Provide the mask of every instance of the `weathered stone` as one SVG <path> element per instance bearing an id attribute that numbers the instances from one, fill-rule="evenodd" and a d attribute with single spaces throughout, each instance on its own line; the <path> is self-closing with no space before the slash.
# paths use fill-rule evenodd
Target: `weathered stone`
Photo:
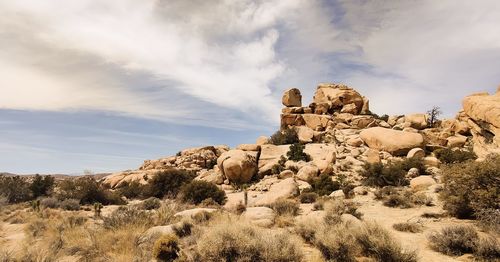
<path id="1" fill-rule="evenodd" d="M 358 147 L 362 145 L 364 144 L 362 143 L 364 143 L 362 139 L 358 137 L 354 138 L 352 138 L 347 140 L 347 144 L 354 147 Z"/>
<path id="2" fill-rule="evenodd" d="M 369 99 L 363 96 L 362 99 L 363 97 L 363 104 L 362 108 L 360 112 L 360 114 L 366 115 L 370 113 L 369 104 Z"/>
<path id="3" fill-rule="evenodd" d="M 428 156 L 429 157 L 424 157 L 423 161 L 425 165 L 435 167 L 439 167 L 440 162 L 436 157 Z"/>
<path id="4" fill-rule="evenodd" d="M 416 168 L 411 168 L 407 173 L 407 177 L 412 178 L 418 177 L 420 174 L 419 175 L 419 170 Z"/>
<path id="5" fill-rule="evenodd" d="M 334 199 L 342 200 L 345 199 L 345 192 L 344 194 L 343 190 L 335 190 L 337 191 L 333 191 L 329 196 L 333 198 Z"/>
<path id="6" fill-rule="evenodd" d="M 254 144 L 241 144 L 236 147 L 237 150 L 248 151 L 260 151 L 260 145 Z"/>
<path id="7" fill-rule="evenodd" d="M 299 114 L 281 114 L 281 126 L 282 128 L 290 126 L 300 126 L 305 124 L 303 117 L 303 115 Z"/>
<path id="8" fill-rule="evenodd" d="M 301 180 L 304 181 L 308 181 L 313 178 L 317 177 L 320 171 L 319 168 L 313 165 L 305 165 L 299 170 L 296 177 Z"/>
<path id="9" fill-rule="evenodd" d="M 304 112 L 303 107 L 286 107 L 282 109 L 282 113 L 285 114 L 303 114 Z"/>
<path id="10" fill-rule="evenodd" d="M 358 116 L 354 116 L 351 120 L 351 126 L 354 128 L 363 129 L 373 125 L 377 123 L 376 122 L 373 116 L 369 115 L 360 115 Z"/>
<path id="11" fill-rule="evenodd" d="M 248 153 L 244 151 L 240 150 L 230 150 L 220 156 L 217 160 L 217 164 L 223 175 L 232 182 L 239 183 L 248 183 L 257 172 L 257 161 L 255 157 Z"/>
<path id="12" fill-rule="evenodd" d="M 451 148 L 459 147 L 463 147 L 465 144 L 467 140 L 467 138 L 466 136 L 458 135 L 454 135 L 456 136 L 451 136 L 447 138 L 447 146 Z"/>
<path id="13" fill-rule="evenodd" d="M 282 100 L 283 105 L 287 107 L 301 107 L 302 105 L 302 97 L 299 89 L 295 88 L 291 88 L 293 89 L 286 90 L 283 95 Z"/>
<path id="14" fill-rule="evenodd" d="M 359 111 L 355 104 L 353 103 L 349 103 L 351 104 L 344 105 L 340 112 L 343 113 L 357 114 Z"/>
<path id="15" fill-rule="evenodd" d="M 319 168 L 321 173 L 331 173 L 336 159 L 336 146 L 333 144 L 321 144 L 307 144 L 304 150 L 304 152 L 308 154 L 311 158 L 312 162 Z"/>
<path id="16" fill-rule="evenodd" d="M 297 126 L 299 127 L 295 127 L 295 129 L 297 133 L 299 141 L 303 143 L 309 143 L 313 141 L 314 135 L 314 131 L 310 128 L 306 126 Z"/>
<path id="17" fill-rule="evenodd" d="M 281 172 L 278 176 L 279 180 L 280 179 L 290 178 L 294 176 L 294 175 L 293 171 L 289 170 L 285 170 Z"/>
<path id="18" fill-rule="evenodd" d="M 191 218 L 192 218 L 198 214 L 205 212 L 210 213 L 218 211 L 216 210 L 218 209 L 208 208 L 192 208 L 194 209 L 190 209 L 179 212 L 175 214 L 174 213 L 174 217 Z"/>
<path id="19" fill-rule="evenodd" d="M 386 151 L 393 155 L 405 155 L 413 148 L 419 147 L 423 146 L 424 141 L 422 135 L 417 133 L 413 133 L 389 129 L 384 128 L 380 127 L 374 127 L 361 131 L 360 136 L 363 141 L 372 149 L 381 150 Z"/>
<path id="20" fill-rule="evenodd" d="M 257 138 L 256 143 L 258 145 L 265 145 L 270 143 L 270 138 L 265 136 L 261 136 Z"/>
<path id="21" fill-rule="evenodd" d="M 381 159 L 380 158 L 380 152 L 377 150 L 372 149 L 368 149 L 366 152 L 367 160 L 365 160 L 369 163 L 379 163 Z"/>
<path id="22" fill-rule="evenodd" d="M 331 116 L 327 115 L 306 114 L 305 114 L 302 115 L 303 122 L 304 120 L 305 125 L 313 130 L 323 130 L 328 126 L 328 122 L 332 120 Z"/>
<path id="23" fill-rule="evenodd" d="M 405 116 L 405 122 L 408 123 L 409 123 L 410 127 L 420 130 L 425 128 L 428 127 L 428 115 L 426 114 L 411 114 Z"/>
<path id="24" fill-rule="evenodd" d="M 331 102 L 331 108 L 333 109 L 337 108 L 340 109 L 344 106 L 352 103 L 356 106 L 356 110 L 355 114 L 357 114 L 362 110 L 364 102 L 362 96 L 356 91 L 349 87 L 345 85 L 339 84 L 320 84 L 317 89 L 314 96 L 314 102 L 317 104 Z"/>
<path id="25" fill-rule="evenodd" d="M 287 178 L 275 184 L 271 185 L 269 191 L 265 193 L 256 200 L 254 206 L 262 206 L 269 205 L 273 203 L 280 198 L 287 198 L 298 195 L 299 193 L 298 185 L 293 178 Z"/>
<path id="26" fill-rule="evenodd" d="M 407 155 L 407 158 L 424 158 L 425 156 L 425 151 L 423 149 L 419 148 L 414 148 L 410 150 Z"/>
<path id="27" fill-rule="evenodd" d="M 274 224 L 274 220 L 276 216 L 275 212 L 270 208 L 266 207 L 248 207 L 242 215 L 243 218 L 248 220 L 252 223 L 259 226 L 264 227 L 269 227 L 273 225 Z"/>
<path id="28" fill-rule="evenodd" d="M 419 176 L 410 180 L 410 187 L 413 189 L 424 189 L 428 188 L 428 187 L 436 184 L 436 181 L 430 176 Z"/>

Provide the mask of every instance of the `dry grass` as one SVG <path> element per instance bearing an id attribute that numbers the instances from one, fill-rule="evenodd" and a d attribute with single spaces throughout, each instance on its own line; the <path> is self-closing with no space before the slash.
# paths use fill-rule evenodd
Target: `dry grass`
<path id="1" fill-rule="evenodd" d="M 423 232 L 423 227 L 420 223 L 412 222 L 404 222 L 400 223 L 397 223 L 393 225 L 393 228 L 398 231 L 404 232 L 415 233 L 419 233 Z"/>
<path id="2" fill-rule="evenodd" d="M 428 236 L 429 243 L 430 247 L 436 251 L 449 255 L 462 255 L 466 253 L 473 253 L 479 240 L 479 236 L 476 230 L 471 226 L 467 226 L 460 225 L 456 226 L 451 226 L 443 228 L 440 232 L 434 232 Z"/>
<path id="3" fill-rule="evenodd" d="M 297 238 L 282 230 L 265 230 L 235 217 L 227 216 L 221 216 L 202 232 L 198 240 L 198 244 L 195 249 L 195 254 L 191 256 L 193 261 L 287 261 L 302 261 L 303 255 L 301 251 L 300 242 Z"/>

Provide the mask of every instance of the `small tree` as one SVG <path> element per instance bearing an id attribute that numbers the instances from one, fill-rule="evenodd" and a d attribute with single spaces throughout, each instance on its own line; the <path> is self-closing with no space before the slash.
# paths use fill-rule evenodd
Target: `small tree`
<path id="1" fill-rule="evenodd" d="M 437 122 L 439 121 L 438 117 L 442 114 L 440 107 L 436 106 L 434 106 L 431 110 L 427 111 L 428 117 L 429 115 L 428 122 L 428 123 L 430 127 L 434 127 Z"/>
<path id="2" fill-rule="evenodd" d="M 288 159 L 294 161 L 300 161 L 302 160 L 308 162 L 310 159 L 309 155 L 304 152 L 305 147 L 306 146 L 300 143 L 295 143 L 291 145 L 287 154 Z"/>
<path id="3" fill-rule="evenodd" d="M 32 181 L 29 187 L 32 192 L 33 198 L 37 198 L 41 196 L 48 196 L 54 185 L 54 178 L 51 176 L 43 176 L 43 177 L 38 174 L 37 174 Z"/>

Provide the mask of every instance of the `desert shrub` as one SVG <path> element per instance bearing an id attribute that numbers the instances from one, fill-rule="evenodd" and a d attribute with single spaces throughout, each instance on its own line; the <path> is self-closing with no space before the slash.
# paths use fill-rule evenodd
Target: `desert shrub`
<path id="1" fill-rule="evenodd" d="M 346 175 L 342 174 L 340 174 L 336 176 L 336 182 L 338 183 L 340 188 L 344 193 L 347 198 L 351 198 L 355 195 L 354 194 L 353 190 L 355 187 L 351 180 L 348 179 Z"/>
<path id="2" fill-rule="evenodd" d="M 379 163 L 370 163 L 366 162 L 364 166 L 364 170 L 360 173 L 364 178 L 364 184 L 371 186 L 377 186 L 381 187 L 388 186 L 404 186 L 409 183 L 406 177 L 407 171 L 404 170 L 400 164 L 395 164 L 392 162 L 386 165 Z"/>
<path id="3" fill-rule="evenodd" d="M 0 194 L 0 208 L 4 207 L 4 206 L 8 205 L 8 201 L 7 197 L 3 196 L 5 195 Z"/>
<path id="4" fill-rule="evenodd" d="M 312 191 L 316 193 L 320 196 L 328 195 L 332 193 L 332 192 L 340 189 L 340 185 L 337 181 L 333 181 L 331 177 L 327 174 L 321 174 L 319 177 L 311 179 L 309 182 L 311 184 L 312 190 Z"/>
<path id="5" fill-rule="evenodd" d="M 173 230 L 176 235 L 177 236 L 181 238 L 190 235 L 194 226 L 191 222 L 187 221 L 183 221 L 178 224 L 174 224 L 172 227 Z"/>
<path id="6" fill-rule="evenodd" d="M 295 143 L 291 145 L 290 146 L 288 153 L 287 151 L 287 156 L 289 160 L 296 161 L 306 161 L 306 162 L 310 160 L 310 156 L 304 152 L 305 147 L 306 146 L 300 143 Z"/>
<path id="7" fill-rule="evenodd" d="M 160 261 L 170 262 L 175 260 L 179 257 L 179 253 L 180 249 L 179 246 L 179 242 L 176 236 L 171 234 L 167 235 L 165 235 L 159 238 L 155 243 L 153 249 L 153 257 Z"/>
<path id="8" fill-rule="evenodd" d="M 119 194 L 124 196 L 129 199 L 141 197 L 144 190 L 145 190 L 145 186 L 141 184 L 137 181 L 132 181 L 130 182 L 126 182 L 121 185 L 117 190 Z"/>
<path id="9" fill-rule="evenodd" d="M 80 210 L 80 201 L 76 199 L 63 199 L 65 200 L 61 201 L 59 207 L 63 209 L 64 210 L 75 211 Z"/>
<path id="10" fill-rule="evenodd" d="M 428 212 L 424 212 L 421 216 L 421 217 L 426 218 L 430 218 L 437 219 L 445 217 L 447 215 L 444 213 Z"/>
<path id="11" fill-rule="evenodd" d="M 500 234 L 500 210 L 498 209 L 483 209 L 478 211 L 475 215 L 478 222 L 478 225 L 485 230 L 494 232 L 495 233 Z"/>
<path id="12" fill-rule="evenodd" d="M 375 191 L 375 199 L 379 200 L 383 200 L 383 204 L 389 207 L 410 208 L 416 205 L 425 205 L 429 206 L 433 205 L 433 199 L 423 192 L 419 192 L 415 193 L 411 191 L 406 189 L 389 186 L 381 188 Z"/>
<path id="13" fill-rule="evenodd" d="M 157 198 L 153 197 L 147 199 L 142 202 L 141 208 L 145 210 L 151 210 L 160 208 L 161 204 L 161 200 Z"/>
<path id="14" fill-rule="evenodd" d="M 42 198 L 40 201 L 41 206 L 45 208 L 58 208 L 60 204 L 60 202 L 57 198 L 51 197 L 45 197 L 47 198 Z"/>
<path id="15" fill-rule="evenodd" d="M 412 204 L 417 205 L 434 206 L 432 197 L 428 196 L 425 192 L 416 192 L 411 195 L 410 200 Z"/>
<path id="16" fill-rule="evenodd" d="M 477 244 L 476 250 L 474 254 L 474 256 L 479 259 L 477 260 L 490 261 L 499 261 L 500 259 L 500 243 L 495 237 L 491 236 L 485 236 L 480 239 Z"/>
<path id="17" fill-rule="evenodd" d="M 272 174 L 277 175 L 281 173 L 281 172 L 285 170 L 285 167 L 284 167 L 287 160 L 284 156 L 281 156 L 277 164 L 273 165 L 271 171 Z"/>
<path id="18" fill-rule="evenodd" d="M 151 197 L 163 198 L 165 196 L 174 198 L 178 194 L 182 187 L 190 182 L 194 179 L 194 174 L 188 171 L 177 169 L 169 169 L 167 170 L 161 171 L 155 174 L 152 179 L 148 181 L 148 184 L 145 191 L 145 195 Z"/>
<path id="19" fill-rule="evenodd" d="M 377 261 L 392 262 L 406 261 L 408 262 L 417 261 L 417 254 L 413 251 L 404 250 L 395 239 L 391 236 L 389 232 L 376 223 L 365 223 L 365 226 L 361 228 L 355 233 L 357 242 L 360 246 L 364 255 L 375 258 Z"/>
<path id="20" fill-rule="evenodd" d="M 401 222 L 403 223 L 399 223 L 393 224 L 393 228 L 398 231 L 405 232 L 415 233 L 419 233 L 423 231 L 423 227 L 420 223 L 412 222 Z"/>
<path id="21" fill-rule="evenodd" d="M 333 225 L 337 224 L 341 222 L 341 216 L 344 214 L 350 214 L 358 219 L 362 219 L 363 214 L 357 210 L 359 206 L 355 202 L 349 201 L 336 200 L 332 201 L 329 201 L 324 204 L 324 208 L 325 212 L 324 222 L 329 225 Z"/>
<path id="22" fill-rule="evenodd" d="M 443 228 L 440 232 L 434 232 L 428 236 L 429 243 L 432 249 L 439 252 L 449 255 L 462 255 L 466 253 L 472 253 L 476 250 L 477 244 L 479 240 L 479 236 L 476 230 L 471 226 L 466 226 L 461 225 L 457 226 L 451 226 Z"/>
<path id="23" fill-rule="evenodd" d="M 312 203 L 316 202 L 317 198 L 319 197 L 317 193 L 311 192 L 304 192 L 299 195 L 299 199 L 301 203 Z"/>
<path id="24" fill-rule="evenodd" d="M 396 194 L 392 194 L 385 198 L 383 202 L 384 205 L 390 207 L 409 208 L 413 207 L 412 203 L 411 202 L 411 192 L 407 191 L 403 191 Z"/>
<path id="25" fill-rule="evenodd" d="M 386 197 L 390 195 L 396 194 L 400 191 L 399 190 L 397 187 L 391 186 L 387 186 L 380 188 L 375 191 L 374 194 L 376 200 L 382 200 L 386 198 Z"/>
<path id="26" fill-rule="evenodd" d="M 103 226 L 108 229 L 113 229 L 124 228 L 132 226 L 138 226 L 142 225 L 146 226 L 150 226 L 154 224 L 154 219 L 147 211 L 141 210 L 131 207 L 121 207 L 116 210 L 112 212 L 109 216 L 103 218 Z"/>
<path id="27" fill-rule="evenodd" d="M 288 261 L 292 262 L 297 261 L 302 261 L 303 256 L 300 243 L 294 236 L 282 231 L 275 232 L 268 231 L 242 221 L 219 221 L 218 223 L 206 229 L 197 242 L 196 255 L 195 261 L 274 261 L 283 262 Z"/>
<path id="28" fill-rule="evenodd" d="M 444 148 L 446 149 L 439 149 L 435 151 L 434 152 L 435 156 L 443 163 L 447 164 L 460 163 L 470 160 L 475 160 L 478 156 L 473 152 L 466 150 L 455 150 L 448 148 Z"/>
<path id="29" fill-rule="evenodd" d="M 33 198 L 37 198 L 41 196 L 48 196 L 51 192 L 53 188 L 55 183 L 55 179 L 51 176 L 43 176 L 43 177 L 37 174 L 33 179 L 30 184 L 29 187 L 32 193 Z"/>
<path id="30" fill-rule="evenodd" d="M 207 222 L 211 220 L 213 218 L 214 214 L 210 212 L 204 211 L 200 212 L 198 212 L 192 216 L 192 220 L 196 223 L 198 224 Z"/>
<path id="31" fill-rule="evenodd" d="M 59 182 L 58 187 L 58 193 L 57 197 L 62 200 L 67 199 L 78 199 L 82 205 L 85 204 L 92 204 L 97 202 L 105 205 L 112 204 L 125 204 L 120 195 L 117 193 L 104 188 L 94 178 L 89 176 L 86 176 L 75 179 L 66 179 Z"/>
<path id="32" fill-rule="evenodd" d="M 226 196 L 224 191 L 218 188 L 215 184 L 204 181 L 195 180 L 183 186 L 180 192 L 181 199 L 187 202 L 193 203 L 194 204 L 198 204 L 205 200 L 210 198 L 217 203 L 223 205 L 226 201 Z"/>
<path id="33" fill-rule="evenodd" d="M 357 261 L 355 258 L 358 253 L 358 250 L 355 236 L 350 228 L 345 224 L 345 223 L 341 223 L 333 226 L 325 227 L 317 231 L 314 237 L 314 243 L 320 251 L 324 258 L 328 261 L 351 262 Z"/>
<path id="34" fill-rule="evenodd" d="M 276 145 L 281 145 L 298 143 L 299 142 L 298 137 L 298 135 L 295 129 L 287 127 L 279 131 L 278 131 L 272 135 L 270 140 L 271 144 Z"/>
<path id="35" fill-rule="evenodd" d="M 280 216 L 296 216 L 298 215 L 300 210 L 300 206 L 298 202 L 293 200 L 287 199 L 278 199 L 278 200 L 268 206 L 272 209 Z"/>
<path id="36" fill-rule="evenodd" d="M 419 158 L 406 158 L 401 161 L 396 161 L 392 163 L 391 164 L 395 165 L 396 169 L 400 169 L 404 171 L 405 175 L 410 169 L 414 168 L 418 169 L 420 175 L 428 175 L 426 169 L 426 167 L 423 161 L 423 159 Z"/>
<path id="37" fill-rule="evenodd" d="M 18 176 L 4 176 L 0 175 L 0 191 L 4 197 L 6 197 L 9 203 L 17 203 L 27 201 L 32 199 L 32 194 L 28 183 L 25 178 Z"/>
<path id="38" fill-rule="evenodd" d="M 473 161 L 462 163 L 449 165 L 443 168 L 443 175 L 442 179 L 444 184 L 444 189 L 440 192 L 440 196 L 444 203 L 444 209 L 454 216 L 461 218 L 467 218 L 472 217 L 478 212 L 485 209 L 500 209 L 500 181 L 499 177 L 500 171 L 500 155 L 488 157 L 485 161 L 479 162 Z"/>

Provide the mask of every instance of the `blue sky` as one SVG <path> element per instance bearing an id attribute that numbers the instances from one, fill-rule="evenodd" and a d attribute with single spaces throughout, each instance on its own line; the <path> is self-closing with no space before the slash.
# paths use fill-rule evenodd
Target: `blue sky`
<path id="1" fill-rule="evenodd" d="M 231 1 L 91 0 L 62 1 L 52 0 L 0 0 L 0 171 L 19 173 L 80 173 L 86 169 L 96 172 L 116 171 L 136 168 L 145 160 L 174 154 L 183 148 L 202 145 L 251 143 L 260 135 L 270 135 L 278 128 L 281 94 L 286 88 L 297 87 L 302 90 L 305 105 L 310 102 L 316 86 L 319 82 L 340 82 L 352 86 L 369 98 L 372 111 L 381 114 L 399 114 L 425 111 L 434 105 L 441 106 L 446 116 L 452 117 L 460 108 L 461 99 L 468 94 L 481 91 L 493 92 L 500 83 L 500 30 L 500 2 L 495 0 L 473 1 L 382 1 L 272 0 L 268 1 L 242 0 Z"/>

